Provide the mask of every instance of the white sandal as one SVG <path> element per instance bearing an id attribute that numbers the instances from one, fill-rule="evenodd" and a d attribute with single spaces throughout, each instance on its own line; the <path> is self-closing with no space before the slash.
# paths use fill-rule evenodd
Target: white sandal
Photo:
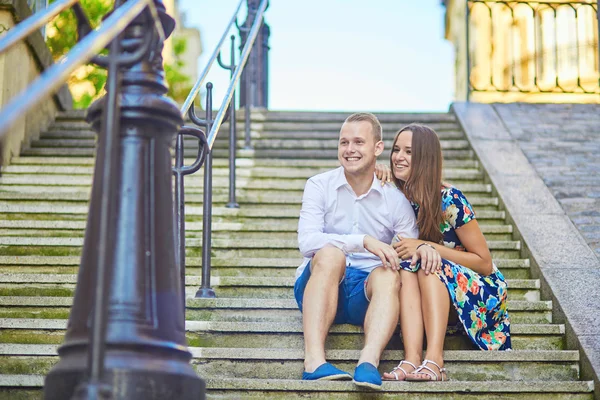
<path id="1" fill-rule="evenodd" d="M 393 370 L 388 374 L 393 374 L 395 378 L 396 379 L 388 379 L 384 377 L 381 379 L 388 381 L 400 381 L 405 380 L 408 375 L 408 374 L 404 368 L 402 368 L 402 364 L 407 364 L 413 367 L 413 370 L 416 370 L 417 368 L 414 364 L 408 361 L 404 360 L 402 360 L 397 366 L 393 368 Z M 400 380 L 396 371 L 399 370 L 404 374 L 404 379 Z"/>
<path id="2" fill-rule="evenodd" d="M 407 375 L 405 378 L 406 381 L 420 382 L 435 381 L 447 381 L 446 368 L 442 368 L 436 363 L 430 360 L 425 359 L 420 366 L 410 373 L 410 375 L 419 374 L 424 374 L 428 376 L 428 378 L 416 377 Z M 438 368 L 439 376 L 434 370 L 427 366 L 428 362 Z M 446 377 L 444 380 L 444 375 Z"/>

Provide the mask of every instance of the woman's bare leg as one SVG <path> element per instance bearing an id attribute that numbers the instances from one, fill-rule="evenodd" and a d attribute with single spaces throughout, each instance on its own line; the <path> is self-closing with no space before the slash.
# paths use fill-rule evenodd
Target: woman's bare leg
<path id="1" fill-rule="evenodd" d="M 433 361 L 443 368 L 443 349 L 447 328 L 450 305 L 450 300 L 448 292 L 444 284 L 437 275 L 433 274 L 426 275 L 421 269 L 417 273 L 421 297 L 421 305 L 422 309 L 424 326 L 427 339 L 427 348 L 425 358 Z M 427 365 L 431 368 L 433 366 Z M 434 371 L 437 369 L 433 367 Z"/>
<path id="2" fill-rule="evenodd" d="M 423 339 L 424 331 L 423 318 L 421 310 L 421 296 L 417 274 L 406 270 L 401 270 L 400 273 L 402 285 L 400 291 L 400 326 L 405 352 L 405 359 L 417 366 L 421 363 L 423 352 Z M 409 373 L 414 369 L 409 364 L 403 364 L 401 367 Z M 390 373 L 386 373 L 383 375 L 385 379 L 395 379 L 394 375 Z M 396 371 L 400 379 L 404 378 L 401 371 Z"/>

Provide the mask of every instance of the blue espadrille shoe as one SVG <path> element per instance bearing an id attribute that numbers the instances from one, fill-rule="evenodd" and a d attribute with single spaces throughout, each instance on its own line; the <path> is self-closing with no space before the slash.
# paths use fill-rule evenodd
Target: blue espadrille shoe
<path id="1" fill-rule="evenodd" d="M 372 363 L 364 362 L 357 366 L 355 370 L 354 375 L 353 382 L 358 386 L 376 390 L 381 390 L 382 386 L 382 380 L 380 375 L 377 369 Z"/>
<path id="2" fill-rule="evenodd" d="M 335 367 L 329 363 L 324 363 L 318 367 L 315 371 L 311 373 L 303 372 L 302 380 L 349 380 L 353 378 L 350 374 Z"/>

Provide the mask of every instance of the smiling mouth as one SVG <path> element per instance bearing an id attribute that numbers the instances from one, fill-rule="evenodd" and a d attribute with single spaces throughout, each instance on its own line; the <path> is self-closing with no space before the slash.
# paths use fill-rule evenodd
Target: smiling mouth
<path id="1" fill-rule="evenodd" d="M 357 161 L 358 161 L 362 158 L 358 157 L 345 157 L 345 160 L 348 161 L 352 162 Z"/>
<path id="2" fill-rule="evenodd" d="M 399 169 L 408 168 L 408 166 L 407 165 L 395 164 L 394 165 L 395 167 Z"/>

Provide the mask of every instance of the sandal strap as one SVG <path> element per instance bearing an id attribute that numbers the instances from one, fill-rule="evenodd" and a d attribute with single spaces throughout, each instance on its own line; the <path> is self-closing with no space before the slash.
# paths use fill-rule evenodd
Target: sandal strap
<path id="1" fill-rule="evenodd" d="M 446 368 L 444 368 L 440 367 L 437 363 L 431 360 L 425 359 L 423 362 L 413 373 L 419 373 L 424 370 L 426 370 L 432 373 L 431 377 L 435 377 L 435 380 L 438 381 L 439 377 L 437 373 L 429 367 L 426 365 L 429 363 L 433 364 L 436 368 L 437 367 L 441 377 L 441 381 L 444 381 L 444 373 L 446 373 Z M 429 375 L 427 372 L 423 372 L 425 373 Z"/>
<path id="2" fill-rule="evenodd" d="M 414 370 L 418 369 L 417 368 L 414 364 L 408 361 L 402 359 L 396 367 L 394 367 L 390 373 L 394 375 L 395 378 L 398 382 L 399 378 L 395 371 L 400 370 L 404 375 L 405 378 L 408 374 L 408 372 L 403 368 L 402 367 L 403 364 L 407 364 L 413 367 Z"/>

